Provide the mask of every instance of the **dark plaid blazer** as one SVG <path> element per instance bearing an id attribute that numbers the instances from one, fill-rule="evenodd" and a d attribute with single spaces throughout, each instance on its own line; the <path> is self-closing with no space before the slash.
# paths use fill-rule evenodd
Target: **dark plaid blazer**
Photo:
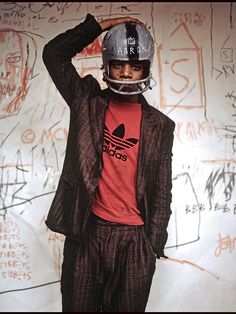
<path id="1" fill-rule="evenodd" d="M 46 44 L 43 50 L 43 61 L 55 85 L 70 108 L 70 122 L 64 164 L 56 192 L 47 217 L 46 224 L 51 230 L 79 239 L 86 230 L 86 224 L 90 213 L 90 209 L 96 190 L 103 165 L 102 152 L 104 123 L 105 111 L 109 101 L 109 89 L 102 90 L 96 79 L 91 75 L 80 77 L 71 62 L 72 57 L 74 56 L 101 34 L 101 28 L 92 15 L 88 14 L 85 20 L 74 28 L 60 34 Z M 171 168 L 174 122 L 164 114 L 148 104 L 142 94 L 139 98 L 142 109 L 142 116 L 140 146 L 136 185 L 136 195 L 138 207 L 145 223 L 145 231 L 155 252 L 158 257 L 164 255 L 164 247 L 167 240 L 167 227 L 171 212 L 170 208 L 172 180 Z"/>

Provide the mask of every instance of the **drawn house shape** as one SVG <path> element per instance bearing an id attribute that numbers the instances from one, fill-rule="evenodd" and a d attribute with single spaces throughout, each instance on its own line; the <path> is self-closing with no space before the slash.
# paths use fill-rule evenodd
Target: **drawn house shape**
<path id="1" fill-rule="evenodd" d="M 182 173 L 173 178 L 172 195 L 172 201 L 171 205 L 172 213 L 169 223 L 168 227 L 168 231 L 169 237 L 166 246 L 167 248 L 180 246 L 190 244 L 199 240 L 200 238 L 200 229 L 201 215 L 199 203 L 196 192 L 193 185 L 191 178 L 188 173 Z"/>
<path id="2" fill-rule="evenodd" d="M 191 34 L 186 24 L 183 22 L 170 33 L 169 39 L 159 45 L 157 49 L 157 54 L 160 89 L 160 103 L 161 109 L 165 109 L 168 107 L 191 109 L 196 108 L 205 108 L 205 92 L 202 57 L 202 48 L 198 46 L 198 45 Z"/>

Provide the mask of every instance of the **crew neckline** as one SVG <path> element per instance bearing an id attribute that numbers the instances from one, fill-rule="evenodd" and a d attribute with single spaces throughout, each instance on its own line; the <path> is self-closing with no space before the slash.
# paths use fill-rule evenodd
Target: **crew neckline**
<path id="1" fill-rule="evenodd" d="M 134 107 L 141 106 L 141 103 L 137 102 L 126 102 L 114 100 L 110 99 L 109 104 L 110 105 L 120 107 Z"/>

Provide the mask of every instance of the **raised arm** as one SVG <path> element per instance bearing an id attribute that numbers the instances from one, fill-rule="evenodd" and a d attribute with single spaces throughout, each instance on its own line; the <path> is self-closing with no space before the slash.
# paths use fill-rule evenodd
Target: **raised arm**
<path id="1" fill-rule="evenodd" d="M 100 25 L 92 15 L 88 14 L 85 20 L 77 26 L 58 35 L 47 43 L 44 48 L 42 57 L 45 65 L 55 85 L 69 106 L 70 106 L 76 90 L 77 97 L 82 94 L 84 95 L 90 91 L 88 91 L 89 85 L 83 83 L 71 61 L 73 57 L 91 43 L 100 35 L 102 31 Z"/>
<path id="2" fill-rule="evenodd" d="M 122 17 L 106 19 L 98 23 L 94 16 L 90 14 L 87 14 L 86 19 L 81 23 L 75 27 L 64 32 L 58 35 L 46 44 L 43 50 L 43 61 L 54 83 L 66 102 L 71 107 L 75 92 L 77 97 L 88 95 L 95 89 L 99 88 L 98 82 L 94 79 L 93 81 L 90 75 L 86 77 L 90 79 L 88 84 L 86 79 L 81 79 L 71 61 L 73 57 L 91 43 L 103 32 L 118 24 L 129 22 L 144 24 L 137 19 L 129 17 Z"/>

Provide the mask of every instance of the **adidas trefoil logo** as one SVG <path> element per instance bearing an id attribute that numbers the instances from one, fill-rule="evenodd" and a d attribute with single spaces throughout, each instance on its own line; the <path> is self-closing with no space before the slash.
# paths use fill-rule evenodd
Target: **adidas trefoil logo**
<path id="1" fill-rule="evenodd" d="M 130 138 L 124 139 L 125 133 L 125 128 L 124 124 L 120 124 L 111 134 L 109 130 L 105 124 L 104 129 L 104 139 L 103 152 L 105 152 L 111 156 L 112 157 L 114 157 L 123 161 L 127 161 L 127 155 L 122 154 L 116 151 L 120 151 L 125 149 L 129 149 L 136 145 L 138 143 L 138 139 L 134 138 Z"/>

